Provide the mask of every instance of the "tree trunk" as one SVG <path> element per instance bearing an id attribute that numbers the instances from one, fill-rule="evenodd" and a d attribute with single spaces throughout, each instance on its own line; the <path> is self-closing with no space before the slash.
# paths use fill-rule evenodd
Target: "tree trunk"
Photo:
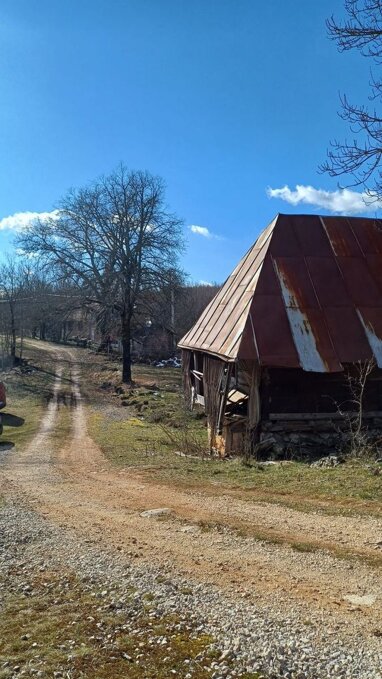
<path id="1" fill-rule="evenodd" d="M 16 328 L 14 311 L 12 305 L 10 309 L 11 313 L 11 346 L 10 351 L 12 363 L 14 366 L 16 363 Z"/>
<path id="2" fill-rule="evenodd" d="M 121 315 L 122 327 L 122 382 L 128 384 L 132 384 L 131 357 L 131 322 L 129 316 Z"/>

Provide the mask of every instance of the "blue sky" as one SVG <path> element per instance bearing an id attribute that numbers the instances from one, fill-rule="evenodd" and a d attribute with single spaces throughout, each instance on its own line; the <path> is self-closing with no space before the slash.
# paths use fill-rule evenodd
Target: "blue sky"
<path id="1" fill-rule="evenodd" d="M 332 14 L 343 16 L 343 0 L 150 0 L 0 0 L 0 251 L 10 250 L 15 231 L 28 217 L 7 218 L 19 213 L 49 212 L 70 186 L 80 186 L 111 170 L 121 161 L 133 169 L 145 169 L 166 179 L 168 204 L 184 219 L 188 248 L 182 263 L 194 281 L 223 281 L 246 249 L 277 212 L 300 212 L 359 211 L 359 196 L 331 194 L 338 189 L 336 180 L 316 173 L 330 139 L 346 137 L 346 127 L 336 114 L 340 90 L 358 102 L 367 100 L 370 63 L 355 54 L 340 54 L 326 36 L 325 19 Z"/>

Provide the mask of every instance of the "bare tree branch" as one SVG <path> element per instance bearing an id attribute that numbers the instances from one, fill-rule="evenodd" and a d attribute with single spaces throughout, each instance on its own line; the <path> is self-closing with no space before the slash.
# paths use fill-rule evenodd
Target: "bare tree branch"
<path id="1" fill-rule="evenodd" d="M 59 204 L 59 218 L 35 223 L 20 237 L 20 245 L 26 253 L 38 254 L 47 267 L 53 267 L 59 280 L 69 282 L 82 290 L 84 301 L 98 306 L 102 319 L 118 310 L 121 326 L 123 350 L 123 381 L 131 383 L 131 366 L 130 345 L 133 321 L 138 316 L 139 302 L 149 291 L 156 291 L 168 280 L 169 271 L 175 272 L 179 279 L 182 275 L 178 265 L 178 257 L 183 247 L 182 224 L 178 217 L 169 211 L 165 203 L 165 189 L 162 179 L 146 172 L 132 171 L 121 165 L 111 175 L 103 177 L 88 187 L 70 191 Z"/>
<path id="2" fill-rule="evenodd" d="M 348 125 L 353 137 L 351 141 L 332 141 L 327 153 L 327 160 L 319 166 L 319 170 L 333 177 L 346 176 L 353 178 L 346 182 L 348 186 L 362 186 L 371 197 L 377 199 L 382 198 L 382 173 L 381 169 L 382 147 L 382 117 L 376 108 L 382 101 L 382 79 L 371 74 L 369 101 L 374 103 L 374 107 L 354 104 L 344 95 L 340 96 L 341 108 L 338 114 Z M 371 59 L 378 68 L 382 65 L 382 0 L 345 0 L 344 6 L 348 17 L 342 24 L 332 16 L 327 22 L 329 38 L 335 42 L 340 52 L 358 50 L 362 56 Z"/>

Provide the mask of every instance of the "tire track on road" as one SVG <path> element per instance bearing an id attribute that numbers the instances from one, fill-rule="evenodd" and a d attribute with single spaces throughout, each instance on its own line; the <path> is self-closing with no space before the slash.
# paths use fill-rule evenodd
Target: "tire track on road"
<path id="1" fill-rule="evenodd" d="M 183 522 L 195 523 L 198 519 L 218 517 L 227 528 L 230 515 L 224 506 L 231 501 L 225 497 L 210 497 L 202 492 L 196 493 L 163 486 L 142 478 L 133 469 L 117 470 L 110 465 L 87 432 L 86 413 L 80 387 L 79 353 L 66 348 L 53 350 L 58 366 L 53 399 L 49 405 L 40 430 L 28 450 L 12 457 L 12 463 L 9 467 L 9 477 L 37 506 L 40 512 L 60 525 L 73 528 L 79 537 L 102 543 L 108 549 L 118 548 L 142 562 L 161 564 L 178 572 L 188 573 L 195 581 L 203 581 L 254 599 L 258 606 L 267 606 L 271 598 L 287 614 L 291 606 L 299 609 L 303 620 L 307 612 L 311 615 L 330 617 L 343 625 L 351 624 L 352 631 L 366 636 L 381 617 L 382 585 L 379 573 L 360 563 L 354 568 L 352 563 L 322 553 L 300 554 L 286 546 L 267 544 L 253 538 L 244 538 L 226 529 L 221 534 L 218 530 L 185 532 Z M 70 361 L 71 381 L 74 407 L 71 411 L 72 425 L 72 439 L 59 451 L 53 452 L 53 436 L 64 361 Z M 278 507 L 252 505 L 235 501 L 230 504 L 230 514 L 240 516 L 244 511 L 246 520 L 259 521 L 264 512 L 271 514 L 277 522 L 287 518 L 295 525 L 300 519 L 300 536 L 322 523 L 322 517 L 305 516 L 302 512 L 290 512 Z M 363 609 L 355 616 L 354 611 L 342 598 L 350 592 L 362 594 L 363 590 L 376 596 L 375 606 Z M 143 508 L 169 506 L 173 513 L 162 521 L 139 516 Z M 332 537 L 338 541 L 344 519 L 326 519 Z M 355 519 L 347 519 L 346 523 L 351 529 Z M 286 530 L 287 524 L 280 523 L 280 530 Z"/>

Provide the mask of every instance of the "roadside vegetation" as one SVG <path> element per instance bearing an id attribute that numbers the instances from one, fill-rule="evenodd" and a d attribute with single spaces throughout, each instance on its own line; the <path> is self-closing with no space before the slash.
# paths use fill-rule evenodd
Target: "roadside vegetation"
<path id="1" fill-rule="evenodd" d="M 167 679 L 172 676 L 205 679 L 211 676 L 211 665 L 221 655 L 214 648 L 212 638 L 198 631 L 189 623 L 175 615 L 160 615 L 155 608 L 155 597 L 147 596 L 139 607 L 132 591 L 129 596 L 117 601 L 111 601 L 101 586 L 81 580 L 73 572 L 47 571 L 43 569 L 27 581 L 18 582 L 8 592 L 6 582 L 0 618 L 0 679 L 20 675 L 48 677 L 59 677 L 111 679 L 122 677 L 133 679 Z M 256 678 L 254 674 L 240 676 Z"/>
<path id="2" fill-rule="evenodd" d="M 123 467 L 133 467 L 159 482 L 175 484 L 186 487 L 196 486 L 212 493 L 235 493 L 249 500 L 264 500 L 312 511 L 320 510 L 331 513 L 361 512 L 382 514 L 382 466 L 370 460 L 353 459 L 333 468 L 311 467 L 307 462 L 289 461 L 276 465 L 264 465 L 255 461 L 245 461 L 241 459 L 218 460 L 209 458 L 206 423 L 203 414 L 196 409 L 192 414 L 184 410 L 181 391 L 181 370 L 139 365 L 133 365 L 134 388 L 127 389 L 119 382 L 117 361 L 111 357 L 83 353 L 83 387 L 88 405 L 88 421 L 90 434 L 113 464 Z"/>
<path id="3" fill-rule="evenodd" d="M 4 430 L 0 442 L 0 453 L 2 448 L 13 447 L 20 449 L 24 449 L 38 432 L 43 414 L 52 397 L 54 382 L 56 377 L 54 362 L 45 351 L 26 342 L 26 357 L 24 362 L 17 367 L 0 372 L 0 379 L 5 383 L 7 392 L 7 405 L 2 413 L 4 421 Z M 55 447 L 59 448 L 66 439 L 70 436 L 71 424 L 69 409 L 64 406 L 71 391 L 69 367 L 64 370 L 59 399 L 59 415 L 57 419 L 57 425 L 52 435 Z M 19 423 L 15 426 L 14 417 L 24 420 L 23 424 Z"/>

